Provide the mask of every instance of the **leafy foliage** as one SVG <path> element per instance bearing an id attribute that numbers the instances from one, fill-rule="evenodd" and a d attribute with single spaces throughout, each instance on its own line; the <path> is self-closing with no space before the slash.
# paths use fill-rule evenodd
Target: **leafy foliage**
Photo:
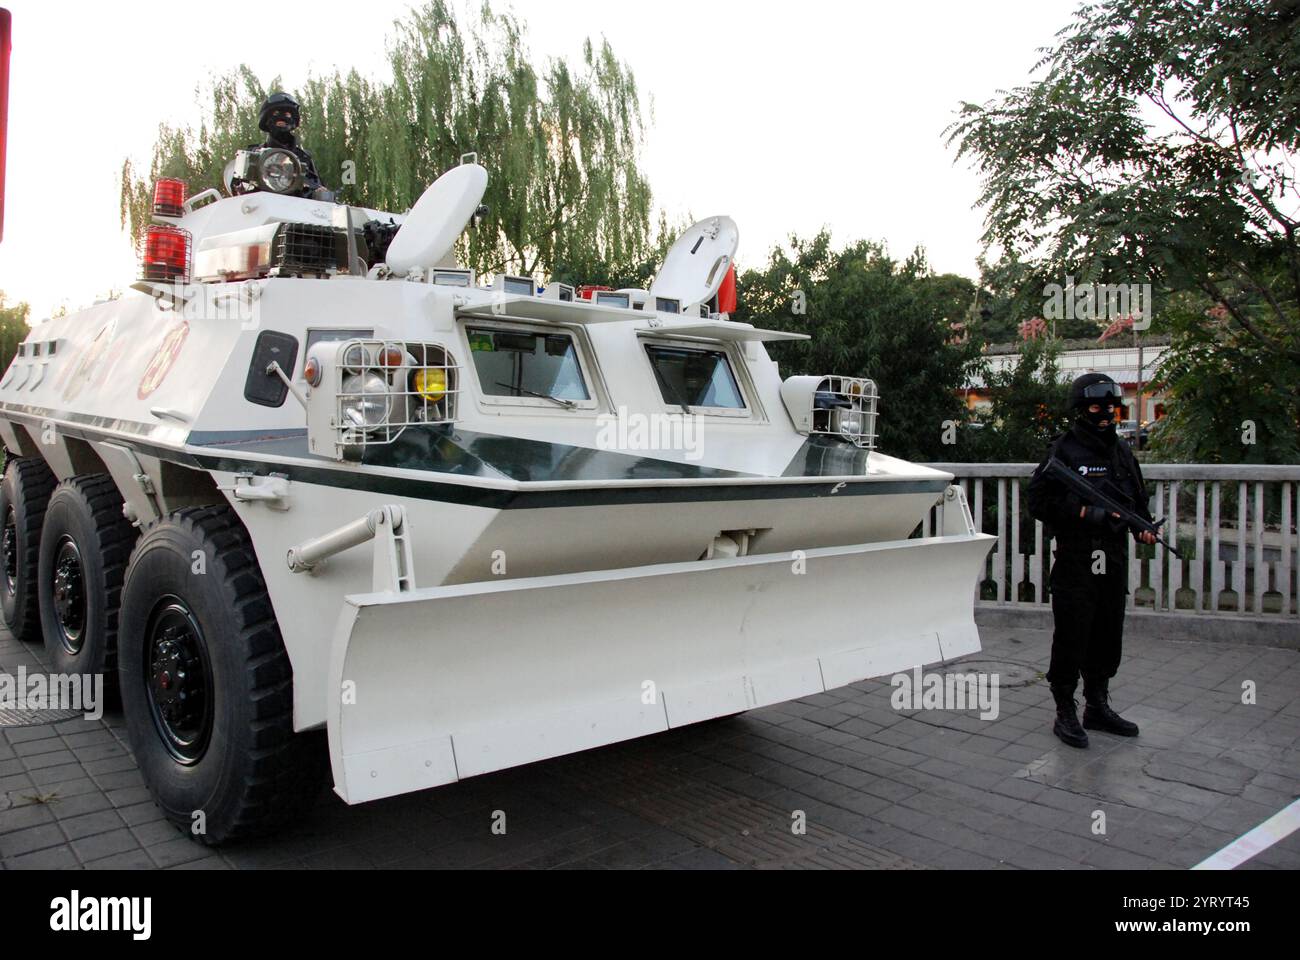
<path id="1" fill-rule="evenodd" d="M 585 44 L 580 64 L 556 61 L 535 67 L 525 47 L 525 24 L 484 4 L 476 20 L 462 25 L 444 0 L 435 0 L 398 22 L 388 53 L 391 76 L 382 82 L 339 72 L 307 80 L 296 93 L 302 109 L 301 142 L 312 154 L 323 180 L 351 204 L 400 212 L 414 203 L 426 186 L 471 151 L 491 171 L 485 220 L 463 240 L 462 260 L 479 271 L 572 276 L 585 282 L 593 277 L 638 275 L 653 256 L 650 188 L 639 166 L 643 126 L 636 80 L 607 43 Z M 179 176 L 195 191 L 220 184 L 224 167 L 237 149 L 262 140 L 256 117 L 265 95 L 281 86 L 278 76 L 267 86 L 243 66 L 210 84 L 205 115 L 197 129 L 161 125 L 147 177 L 139 177 L 129 161 L 122 166 L 122 221 L 137 237 L 149 220 L 150 189 L 157 176 Z M 343 183 L 349 171 L 355 171 L 355 183 Z"/>
<path id="2" fill-rule="evenodd" d="M 1155 375 L 1157 383 L 1166 383 L 1169 400 L 1166 417 L 1151 435 L 1151 452 L 1162 459 L 1187 462 L 1300 463 L 1300 393 L 1297 389 L 1296 367 L 1285 357 L 1260 345 L 1254 338 L 1230 326 L 1225 310 L 1196 293 L 1180 297 L 1165 314 L 1173 329 L 1171 345 Z"/>
<path id="3" fill-rule="evenodd" d="M 1251 398 L 1273 389 L 1292 396 L 1300 379 L 1300 249 L 1295 159 L 1300 143 L 1300 3 L 1257 0 L 1108 0 L 1083 6 L 1039 64 L 1043 76 L 984 105 L 964 103 L 949 135 L 984 175 L 981 200 L 986 210 L 985 244 L 1020 273 L 1017 297 L 1025 303 L 1048 281 L 1147 283 L 1167 294 L 1168 321 L 1174 328 L 1177 296 L 1193 291 L 1221 311 L 1226 323 L 1205 325 L 1203 314 L 1182 314 L 1165 374 L 1172 395 L 1187 400 L 1227 395 L 1230 380 Z M 1222 447 L 1223 429 L 1174 441 L 1165 450 L 1198 451 L 1207 459 L 1254 457 L 1237 442 Z M 1261 415 L 1278 434 L 1300 432 L 1293 398 Z M 1260 407 L 1257 403 L 1214 414 L 1240 421 Z M 1179 432 L 1196 428 L 1196 419 L 1178 420 Z"/>
<path id="4" fill-rule="evenodd" d="M 980 257 L 979 263 L 981 295 L 972 333 L 981 343 L 987 344 L 1015 342 L 1021 339 L 1020 324 L 1027 319 L 1042 317 L 1045 306 L 1043 288 L 1054 280 L 1041 268 L 1010 257 L 1004 257 L 991 263 Z M 1097 321 L 1078 316 L 1066 316 L 1047 321 L 1051 336 L 1064 340 L 1075 339 L 1096 339 L 1102 330 Z"/>
<path id="5" fill-rule="evenodd" d="M 991 393 L 991 409 L 976 413 L 971 425 L 963 428 L 959 435 L 957 460 L 972 462 L 1035 462 L 1041 459 L 1049 442 L 1069 428 L 1071 419 L 1068 409 L 1069 378 L 1062 379 L 1058 366 L 1059 342 L 1048 339 L 1032 339 L 1020 344 L 1018 364 L 1006 369 L 992 370 L 984 363 L 983 378 Z"/>
<path id="6" fill-rule="evenodd" d="M 772 345 L 772 354 L 782 365 L 784 374 L 834 374 L 872 377 L 881 392 L 881 447 L 886 453 L 909 459 L 944 459 L 943 433 L 945 422 L 962 420 L 962 402 L 956 393 L 977 350 L 970 343 L 950 343 L 950 320 L 965 313 L 976 287 L 968 280 L 950 275 L 936 276 L 930 270 L 920 249 L 901 262 L 892 259 L 881 244 L 861 240 L 837 251 L 832 248 L 829 233 L 824 230 L 809 241 L 791 237 L 789 249 L 775 248 L 763 270 L 747 270 L 737 278 L 739 310 L 733 319 L 812 335 L 814 340 Z"/>

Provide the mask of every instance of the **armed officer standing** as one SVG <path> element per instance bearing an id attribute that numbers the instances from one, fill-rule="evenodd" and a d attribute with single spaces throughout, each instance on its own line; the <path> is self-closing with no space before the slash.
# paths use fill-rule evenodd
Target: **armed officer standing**
<path id="1" fill-rule="evenodd" d="M 302 170 L 302 187 L 290 194 L 323 201 L 332 201 L 335 194 L 323 185 L 310 154 L 298 145 L 294 133 L 300 123 L 300 111 L 298 103 L 288 94 L 276 91 L 268 97 L 261 108 L 259 116 L 259 128 L 268 134 L 266 142 L 261 145 L 261 149 L 275 148 L 289 152 L 299 159 Z M 242 182 L 237 186 L 240 192 L 258 189 L 256 184 Z M 246 149 L 255 150 L 259 148 L 255 145 Z"/>
<path id="2" fill-rule="evenodd" d="M 1067 745 L 1088 747 L 1087 727 L 1124 736 L 1138 736 L 1137 725 L 1120 717 L 1109 705 L 1109 682 L 1119 668 L 1128 577 L 1128 538 L 1130 527 L 1118 514 L 1089 503 L 1045 471 L 1052 456 L 1115 501 L 1150 523 L 1148 499 L 1138 462 L 1126 443 L 1118 442 L 1114 419 L 1123 395 L 1118 385 L 1106 374 L 1090 373 L 1077 378 L 1071 386 L 1070 403 L 1077 417 L 1070 430 L 1053 441 L 1047 456 L 1035 471 L 1027 489 L 1028 510 L 1056 537 L 1055 559 L 1049 576 L 1055 626 L 1048 679 L 1057 708 L 1053 731 Z M 1085 706 L 1082 727 L 1079 722 L 1074 695 L 1080 675 L 1083 679 Z M 1153 532 L 1132 533 L 1140 542 L 1155 543 Z"/>

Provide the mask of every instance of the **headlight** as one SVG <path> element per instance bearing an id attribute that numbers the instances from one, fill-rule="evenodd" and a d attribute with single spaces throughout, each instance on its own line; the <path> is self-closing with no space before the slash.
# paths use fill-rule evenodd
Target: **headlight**
<path id="1" fill-rule="evenodd" d="M 367 346 L 361 343 L 353 342 L 345 347 L 339 359 L 339 366 L 348 374 L 360 374 L 375 365 L 373 354 Z"/>
<path id="2" fill-rule="evenodd" d="M 857 443 L 860 439 L 864 429 L 860 411 L 849 409 L 838 409 L 833 412 L 833 431 L 848 441 Z"/>
<path id="3" fill-rule="evenodd" d="M 385 377 L 372 371 L 348 376 L 343 380 L 341 394 L 341 411 L 345 422 L 343 426 L 367 432 L 383 425 L 388 421 L 392 406 L 392 396 Z"/>
<path id="4" fill-rule="evenodd" d="M 275 149 L 264 152 L 261 157 L 260 172 L 260 179 L 267 190 L 278 193 L 286 193 L 302 188 L 302 167 L 297 157 L 288 151 Z"/>
<path id="5" fill-rule="evenodd" d="M 866 377 L 825 376 L 798 376 L 789 378 L 781 384 L 781 398 L 797 431 L 808 436 L 820 435 L 835 438 L 869 450 L 876 448 L 878 391 L 874 382 Z"/>

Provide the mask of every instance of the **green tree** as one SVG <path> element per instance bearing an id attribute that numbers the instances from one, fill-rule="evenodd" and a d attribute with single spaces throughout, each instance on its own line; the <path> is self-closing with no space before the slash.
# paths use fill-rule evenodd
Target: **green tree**
<path id="1" fill-rule="evenodd" d="M 1017 364 L 1004 369 L 992 370 L 986 360 L 981 363 L 981 374 L 991 394 L 991 407 L 986 411 L 980 411 L 960 433 L 957 460 L 973 462 L 1036 462 L 1042 458 L 1049 442 L 1070 427 L 1068 404 L 1069 380 L 1062 378 L 1058 367 L 1059 341 L 1035 337 L 1020 344 Z"/>
<path id="2" fill-rule="evenodd" d="M 1026 267 L 1020 298 L 1039 298 L 1043 281 L 1147 283 L 1173 297 L 1193 290 L 1222 312 L 1225 324 L 1195 334 L 1187 327 L 1204 319 L 1185 315 L 1171 354 L 1191 353 L 1165 367 L 1172 396 L 1195 397 L 1200 389 L 1183 376 L 1224 383 L 1235 377 L 1250 396 L 1276 387 L 1293 396 L 1300 379 L 1300 240 L 1297 236 L 1295 163 L 1300 133 L 1300 5 L 1292 0 L 1220 0 L 1211 4 L 1182 0 L 1107 0 L 1082 7 L 1038 65 L 1042 76 L 983 105 L 964 103 L 949 136 L 982 173 L 987 245 Z M 1249 454 L 1237 443 L 1218 449 L 1199 448 L 1209 459 L 1233 460 Z M 1294 435 L 1300 425 L 1283 412 L 1270 428 Z M 1239 422 L 1252 412 L 1250 406 L 1230 412 Z"/>
<path id="3" fill-rule="evenodd" d="M 30 330 L 28 319 L 30 315 L 30 307 L 26 302 L 8 303 L 4 292 L 0 289 L 0 369 L 7 369 L 17 351 L 18 346 L 26 337 Z"/>
<path id="4" fill-rule="evenodd" d="M 526 26 L 511 14 L 497 14 L 486 4 L 464 25 L 443 0 L 435 0 L 397 22 L 389 50 L 390 76 L 380 81 L 338 72 L 308 79 L 297 91 L 303 114 L 301 137 L 328 186 L 341 187 L 345 202 L 394 212 L 409 208 L 429 183 L 473 151 L 490 171 L 486 218 L 461 240 L 461 257 L 480 272 L 555 273 L 558 269 L 584 281 L 598 273 L 635 277 L 653 253 L 650 188 L 640 168 L 643 124 L 636 80 L 607 43 L 585 43 L 579 64 L 553 60 L 536 67 L 525 44 Z M 122 219 L 136 237 L 148 222 L 151 184 L 159 176 L 180 176 L 195 191 L 220 184 L 224 167 L 237 149 L 263 139 L 255 121 L 263 98 L 282 84 L 278 77 L 265 85 L 244 66 L 216 80 L 206 92 L 207 106 L 197 128 L 161 125 L 147 177 L 140 177 L 128 160 L 122 168 Z"/>
<path id="5" fill-rule="evenodd" d="M 1168 399 L 1166 416 L 1151 436 L 1150 451 L 1161 459 L 1176 462 L 1300 463 L 1300 393 L 1296 391 L 1295 365 L 1277 352 L 1259 349 L 1254 339 L 1231 323 L 1226 309 L 1193 292 L 1174 299 L 1164 314 L 1171 329 L 1172 342 L 1153 378 L 1155 387 L 1164 385 Z"/>
<path id="6" fill-rule="evenodd" d="M 980 271 L 981 304 L 972 333 L 983 344 L 1020 342 L 1020 323 L 1044 316 L 1046 304 L 1042 289 L 1053 279 L 1040 267 L 1014 258 L 1005 256 L 991 263 L 982 257 L 978 259 Z M 1096 339 L 1105 326 L 1083 316 L 1067 316 L 1047 321 L 1050 335 L 1058 339 Z"/>
<path id="7" fill-rule="evenodd" d="M 974 284 L 956 285 L 951 277 L 933 275 L 920 249 L 901 262 L 891 258 L 880 244 L 862 240 L 837 251 L 832 248 L 829 233 L 824 230 L 809 241 L 792 236 L 789 250 L 777 247 L 763 270 L 748 270 L 738 277 L 738 320 L 812 335 L 812 341 L 773 344 L 771 353 L 782 365 L 784 374 L 834 374 L 872 377 L 881 392 L 880 447 L 889 454 L 910 459 L 943 459 L 945 422 L 962 420 L 962 402 L 957 392 L 977 351 L 970 343 L 951 343 L 950 314 L 963 307 L 974 294 Z"/>

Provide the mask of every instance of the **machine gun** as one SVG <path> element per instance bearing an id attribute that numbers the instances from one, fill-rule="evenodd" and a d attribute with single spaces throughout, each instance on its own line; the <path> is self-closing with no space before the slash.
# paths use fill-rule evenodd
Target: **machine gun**
<path id="1" fill-rule="evenodd" d="M 1177 558 L 1181 559 L 1181 555 L 1175 546 L 1166 541 L 1160 534 L 1160 527 L 1167 521 L 1150 522 L 1107 494 L 1062 463 L 1057 457 L 1053 456 L 1046 462 L 1045 475 L 1061 482 L 1086 504 L 1103 508 L 1110 513 L 1117 515 L 1136 533 L 1150 533 L 1154 535 L 1156 542 L 1164 546 Z"/>

